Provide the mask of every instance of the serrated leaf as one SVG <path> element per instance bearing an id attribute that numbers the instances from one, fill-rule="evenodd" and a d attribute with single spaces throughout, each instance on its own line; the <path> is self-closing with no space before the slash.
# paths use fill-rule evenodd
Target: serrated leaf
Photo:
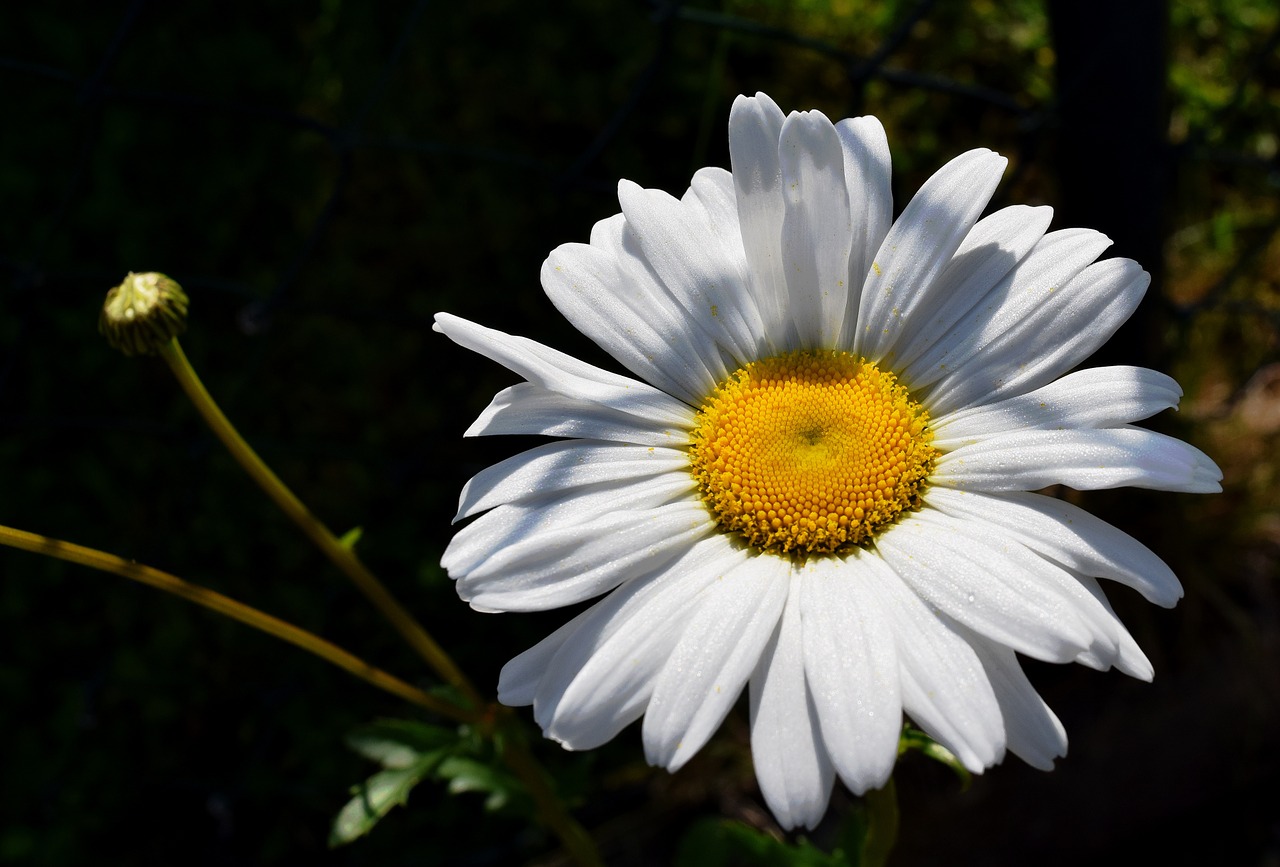
<path id="1" fill-rule="evenodd" d="M 448 790 L 453 794 L 468 792 L 487 793 L 485 808 L 492 811 L 500 809 L 510 801 L 521 785 L 517 779 L 502 769 L 465 756 L 452 756 L 441 762 L 435 773 L 436 777 L 448 781 Z"/>
<path id="2" fill-rule="evenodd" d="M 346 739 L 347 744 L 359 754 L 390 769 L 408 768 L 425 755 L 445 752 L 459 743 L 460 737 L 458 731 L 416 721 L 388 719 L 362 726 L 349 734 Z"/>
<path id="3" fill-rule="evenodd" d="M 353 788 L 353 798 L 344 806 L 334 821 L 328 841 L 330 848 L 347 844 L 369 832 L 393 807 L 406 803 L 410 791 L 428 774 L 439 760 L 439 756 L 424 756 L 417 762 L 405 768 L 381 771 L 373 775 L 364 783 Z"/>

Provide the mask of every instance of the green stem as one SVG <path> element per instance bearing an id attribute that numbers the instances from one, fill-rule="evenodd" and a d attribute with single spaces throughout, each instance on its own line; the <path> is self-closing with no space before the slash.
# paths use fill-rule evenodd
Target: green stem
<path id="1" fill-rule="evenodd" d="M 305 506 L 266 465 L 240 435 L 210 396 L 174 338 L 159 351 L 208 425 L 255 482 L 291 518 L 336 567 L 345 573 L 421 657 L 475 709 L 486 707 L 477 691 L 440 645 L 426 631 L 359 560 L 351 549 L 343 544 Z M 560 839 L 567 853 L 583 867 L 593 867 L 602 863 L 589 834 L 575 821 L 545 781 L 545 773 L 533 756 L 523 736 L 514 728 L 506 711 L 501 709 L 502 719 L 498 724 L 505 732 L 502 754 L 505 762 L 522 779 L 544 822 Z"/>
<path id="2" fill-rule="evenodd" d="M 868 827 L 862 864 L 866 867 L 885 867 L 896 842 L 899 829 L 899 809 L 895 783 L 892 775 L 882 788 L 867 792 L 864 797 Z"/>
<path id="3" fill-rule="evenodd" d="M 0 525 L 0 544 L 74 563 L 133 580 L 178 596 L 280 639 L 317 656 L 381 689 L 435 713 L 460 721 L 473 721 L 475 713 L 464 711 L 421 690 L 398 678 L 377 668 L 321 637 L 238 601 L 165 572 L 94 549 Z"/>
<path id="4" fill-rule="evenodd" d="M 479 709 L 484 703 L 473 686 L 444 650 L 391 594 L 369 569 L 317 518 L 306 507 L 260 458 L 221 411 L 186 358 L 176 338 L 161 348 L 160 355 L 166 361 L 186 393 L 211 429 L 247 473 L 276 504 L 311 540 L 328 559 L 349 578 L 391 625 L 439 676 L 458 691 L 472 707 Z"/>
<path id="5" fill-rule="evenodd" d="M 564 849 L 574 861 L 583 867 L 596 867 L 603 864 L 594 842 L 584 828 L 570 816 L 547 782 L 545 773 L 532 754 L 517 721 L 507 708 L 501 708 L 497 727 L 502 734 L 501 747 L 502 757 L 508 766 L 522 781 L 536 804 L 542 821 L 558 836 Z"/>

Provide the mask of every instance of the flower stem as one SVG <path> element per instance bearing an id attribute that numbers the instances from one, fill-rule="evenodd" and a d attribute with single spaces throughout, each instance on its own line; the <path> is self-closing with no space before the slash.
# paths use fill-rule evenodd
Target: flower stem
<path id="1" fill-rule="evenodd" d="M 486 703 L 451 658 L 359 559 L 289 490 L 240 435 L 208 393 L 174 337 L 158 351 L 208 425 L 255 482 L 290 517 L 332 563 L 347 575 L 406 641 L 453 688 L 478 715 Z M 567 853 L 583 867 L 593 867 L 602 863 L 592 840 L 583 827 L 575 821 L 546 782 L 543 770 L 534 758 L 522 734 L 509 723 L 504 725 L 503 760 L 523 781 L 543 821 L 558 836 Z M 504 722 L 514 719 L 501 710 Z"/>
<path id="2" fill-rule="evenodd" d="M 377 668 L 327 640 L 287 622 L 226 596 L 159 570 L 94 549 L 0 525 L 0 544 L 78 564 L 133 580 L 178 596 L 276 637 L 317 656 L 383 690 L 435 713 L 461 721 L 471 721 L 475 715 L 431 695 L 392 675 Z"/>
<path id="3" fill-rule="evenodd" d="M 596 867 L 603 864 L 594 842 L 582 826 L 571 817 L 546 781 L 545 772 L 533 756 L 515 717 L 502 707 L 498 727 L 502 734 L 501 747 L 502 758 L 523 783 L 537 806 L 542 820 L 559 838 L 567 854 L 582 867 Z"/>
<path id="4" fill-rule="evenodd" d="M 868 824 L 868 831 L 863 852 L 865 858 L 861 863 L 866 867 L 885 867 L 896 842 L 899 829 L 899 809 L 895 783 L 892 775 L 882 788 L 869 791 L 864 795 L 864 800 Z"/>
<path id="5" fill-rule="evenodd" d="M 329 560 L 346 575 L 416 652 L 475 709 L 482 708 L 483 702 L 474 687 L 443 649 L 357 557 L 352 549 L 344 544 L 314 515 L 306 507 L 260 458 L 229 421 L 205 388 L 174 337 L 159 352 L 205 421 L 247 473 L 276 504 L 312 541 Z"/>

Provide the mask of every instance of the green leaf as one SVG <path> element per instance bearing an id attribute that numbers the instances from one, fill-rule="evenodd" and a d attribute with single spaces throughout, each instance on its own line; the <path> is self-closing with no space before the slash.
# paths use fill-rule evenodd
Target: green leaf
<path id="1" fill-rule="evenodd" d="M 370 831 L 376 823 L 394 807 L 406 803 L 410 791 L 440 760 L 440 754 L 425 755 L 408 767 L 381 771 L 373 775 L 364 783 L 353 788 L 353 798 L 340 811 L 333 824 L 328 843 L 331 848 L 349 843 Z"/>
<path id="2" fill-rule="evenodd" d="M 460 735 L 454 730 L 411 720 L 383 720 L 360 727 L 345 738 L 349 746 L 359 754 L 392 770 L 408 768 L 425 755 L 446 751 L 459 743 Z"/>
<path id="3" fill-rule="evenodd" d="M 443 761 L 435 773 L 437 778 L 448 780 L 449 793 L 477 792 L 486 793 L 485 809 L 494 811 L 506 806 L 515 797 L 523 792 L 522 785 L 518 779 L 501 768 L 464 756 L 451 756 Z"/>
<path id="4" fill-rule="evenodd" d="M 795 867 L 841 867 L 844 862 L 837 857 L 826 854 L 803 839 L 792 845 L 742 823 L 717 819 L 704 819 L 695 823 L 682 839 L 674 861 L 675 867 L 775 867 L 780 864 Z"/>

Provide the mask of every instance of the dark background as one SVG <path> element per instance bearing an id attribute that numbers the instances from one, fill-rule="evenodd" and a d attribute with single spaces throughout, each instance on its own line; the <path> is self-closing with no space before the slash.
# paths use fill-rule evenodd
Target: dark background
<path id="1" fill-rule="evenodd" d="M 1110 595 L 1158 670 L 1152 686 L 1076 667 L 1033 666 L 1032 678 L 1067 725 L 1072 753 L 1049 775 L 1010 760 L 962 789 L 947 770 L 911 755 L 898 771 L 903 831 L 893 864 L 1280 864 L 1280 591 L 1280 503 L 1275 493 L 1280 462 L 1280 213 L 1278 13 L 1272 0 L 1150 2 L 689 2 L 317 2 L 3 4 L 0 18 L 0 523 L 135 557 L 294 621 L 425 687 L 433 681 L 343 579 L 277 514 L 207 433 L 160 361 L 123 359 L 98 339 L 94 325 L 103 294 L 128 271 L 165 270 L 193 299 L 185 350 L 229 415 L 275 469 L 335 531 L 364 526 L 361 554 L 488 692 L 502 663 L 563 621 L 566 614 L 481 616 L 460 603 L 437 564 L 462 482 L 524 442 L 462 440 L 464 427 L 512 376 L 430 332 L 431 314 L 444 309 L 612 365 L 556 315 L 537 285 L 542 258 L 614 212 L 618 177 L 681 194 L 696 167 L 728 164 L 725 125 L 734 95 L 766 90 L 786 109 L 819 108 L 833 118 L 875 112 L 889 130 L 898 207 L 944 160 L 976 145 L 996 148 L 1012 161 L 995 201 L 1055 204 L 1055 225 L 1103 229 L 1157 277 L 1140 314 L 1105 351 L 1104 361 L 1153 364 L 1176 375 L 1187 391 L 1180 414 L 1154 423 L 1208 450 L 1227 474 L 1219 497 L 1113 492 L 1071 497 L 1137 535 L 1174 565 L 1188 592 L 1173 612 L 1150 607 L 1122 587 Z M 548 855 L 547 836 L 513 817 L 484 815 L 480 799 L 424 785 L 369 838 L 335 852 L 324 846 L 331 818 L 373 767 L 342 744 L 358 723 L 415 712 L 320 661 L 173 598 L 97 573 L 6 549 L 0 564 L 0 864 L 508 864 Z M 745 713 L 736 713 L 699 758 L 674 777 L 645 767 L 635 729 L 590 754 L 537 745 L 613 864 L 665 863 L 690 818 L 725 814 L 771 829 L 750 772 Z M 840 791 L 815 841 L 827 846 L 850 800 Z"/>

